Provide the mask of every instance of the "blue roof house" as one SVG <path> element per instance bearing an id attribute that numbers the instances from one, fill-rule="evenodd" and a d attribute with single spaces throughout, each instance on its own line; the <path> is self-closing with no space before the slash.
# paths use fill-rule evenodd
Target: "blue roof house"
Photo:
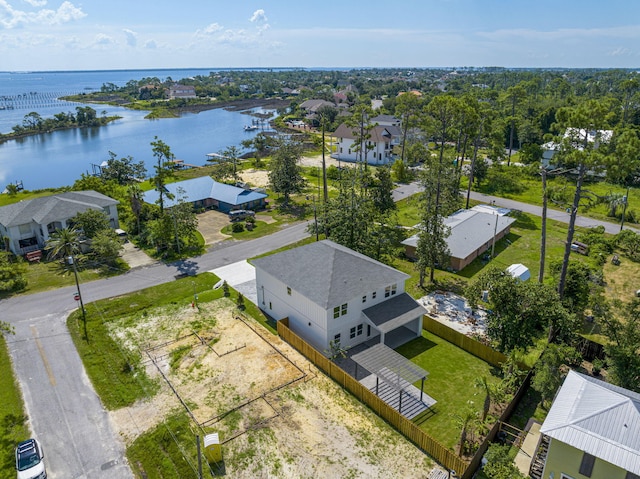
<path id="1" fill-rule="evenodd" d="M 225 212 L 237 209 L 248 209 L 257 210 L 265 208 L 267 195 L 263 193 L 217 182 L 208 176 L 198 177 L 198 178 L 167 184 L 164 189 L 172 195 L 173 199 L 164 198 L 164 205 L 169 208 L 181 201 L 191 202 L 196 209 L 205 208 L 213 208 Z M 159 193 L 155 190 L 151 190 L 144 193 L 144 201 L 148 203 L 156 203 L 159 198 Z"/>

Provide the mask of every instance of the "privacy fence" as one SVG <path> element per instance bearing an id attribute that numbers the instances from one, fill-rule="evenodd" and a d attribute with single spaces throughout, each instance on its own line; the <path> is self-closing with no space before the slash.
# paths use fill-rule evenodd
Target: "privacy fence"
<path id="1" fill-rule="evenodd" d="M 301 353 L 317 367 L 366 405 L 393 427 L 448 470 L 456 471 L 457 476 L 466 479 L 470 479 L 479 466 L 483 455 L 499 430 L 500 422 L 508 418 L 525 392 L 530 375 L 494 426 L 470 462 L 464 460 L 453 451 L 443 445 L 372 392 L 329 359 L 289 329 L 289 322 L 287 317 L 277 322 L 277 331 L 279 336 Z M 432 333 L 493 365 L 498 366 L 507 359 L 503 354 L 436 321 L 428 316 L 423 316 L 423 329 Z"/>

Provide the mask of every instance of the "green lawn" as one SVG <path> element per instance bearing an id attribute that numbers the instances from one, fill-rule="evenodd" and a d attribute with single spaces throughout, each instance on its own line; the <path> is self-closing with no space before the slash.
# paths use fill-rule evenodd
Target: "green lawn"
<path id="1" fill-rule="evenodd" d="M 430 333 L 423 330 L 422 337 L 414 340 L 398 348 L 397 352 L 406 357 L 429 373 L 428 378 L 425 382 L 424 391 L 438 402 L 434 408 L 435 415 L 427 418 L 419 424 L 426 432 L 449 448 L 454 448 L 459 439 L 460 430 L 456 418 L 467 406 L 469 401 L 473 402 L 473 408 L 481 411 L 484 400 L 484 396 L 481 391 L 474 386 L 476 379 L 486 376 L 490 383 L 497 383 L 500 379 L 495 375 L 494 367 L 461 349 Z M 420 381 L 416 385 L 420 389 Z"/>
<path id="2" fill-rule="evenodd" d="M 30 435 L 20 390 L 12 369 L 10 357 L 5 338 L 0 334 L 0 378 L 0 479 L 12 479 L 16 477 L 15 466 L 14 449 L 18 442 L 28 439 Z"/>

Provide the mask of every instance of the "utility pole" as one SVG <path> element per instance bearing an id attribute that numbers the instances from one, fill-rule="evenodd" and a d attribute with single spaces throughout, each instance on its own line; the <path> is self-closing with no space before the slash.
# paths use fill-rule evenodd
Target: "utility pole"
<path id="1" fill-rule="evenodd" d="M 75 281 L 77 289 L 78 298 L 80 303 L 83 320 L 84 331 L 85 335 L 85 339 L 89 342 L 87 330 L 86 313 L 84 306 L 80 288 L 76 264 L 73 255 L 71 255 L 67 258 L 69 264 L 73 266 Z"/>

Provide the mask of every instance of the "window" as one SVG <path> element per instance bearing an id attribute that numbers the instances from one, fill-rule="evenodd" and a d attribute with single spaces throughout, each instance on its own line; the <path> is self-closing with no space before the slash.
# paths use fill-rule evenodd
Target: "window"
<path id="1" fill-rule="evenodd" d="M 397 284 L 393 284 L 392 286 L 391 284 L 391 295 L 395 295 L 397 292 Z"/>
<path id="2" fill-rule="evenodd" d="M 348 304 L 346 303 L 341 306 L 341 315 L 346 315 L 347 313 L 347 308 Z"/>
<path id="3" fill-rule="evenodd" d="M 341 338 L 341 334 L 339 333 L 334 336 L 334 343 L 339 346 Z"/>
<path id="4" fill-rule="evenodd" d="M 19 225 L 19 232 L 22 236 L 22 234 L 27 234 L 31 232 L 31 225 L 29 224 L 22 224 L 24 225 Z"/>
<path id="5" fill-rule="evenodd" d="M 367 299 L 367 296 L 365 295 L 363 296 L 362 297 L 362 302 L 365 303 Z"/>
<path id="6" fill-rule="evenodd" d="M 363 324 L 359 324 L 357 327 L 357 334 L 358 336 L 363 334 Z"/>
<path id="7" fill-rule="evenodd" d="M 367 336 L 369 337 L 371 334 L 371 326 L 369 325 L 367 325 Z"/>
<path id="8" fill-rule="evenodd" d="M 352 327 L 350 330 L 350 339 L 354 339 L 356 336 L 356 327 Z"/>
<path id="9" fill-rule="evenodd" d="M 391 288 L 392 287 L 388 286 L 386 287 L 385 288 L 385 295 L 384 293 L 385 298 L 390 296 L 391 292 Z"/>
<path id="10" fill-rule="evenodd" d="M 290 295 L 291 295 L 291 288 L 287 286 L 287 294 Z"/>
<path id="11" fill-rule="evenodd" d="M 335 319 L 339 317 L 340 315 L 340 308 L 339 306 L 335 306 L 333 310 L 333 318 Z"/>
<path id="12" fill-rule="evenodd" d="M 273 303 L 269 302 L 269 307 L 270 311 L 272 308 L 272 304 Z"/>
<path id="13" fill-rule="evenodd" d="M 372 299 L 376 299 L 377 294 L 378 293 L 374 291 L 373 293 L 372 291 Z"/>
<path id="14" fill-rule="evenodd" d="M 595 456 L 593 456 L 587 453 L 584 453 L 580 467 L 579 473 L 587 477 L 591 477 L 593 470 L 595 460 Z"/>

